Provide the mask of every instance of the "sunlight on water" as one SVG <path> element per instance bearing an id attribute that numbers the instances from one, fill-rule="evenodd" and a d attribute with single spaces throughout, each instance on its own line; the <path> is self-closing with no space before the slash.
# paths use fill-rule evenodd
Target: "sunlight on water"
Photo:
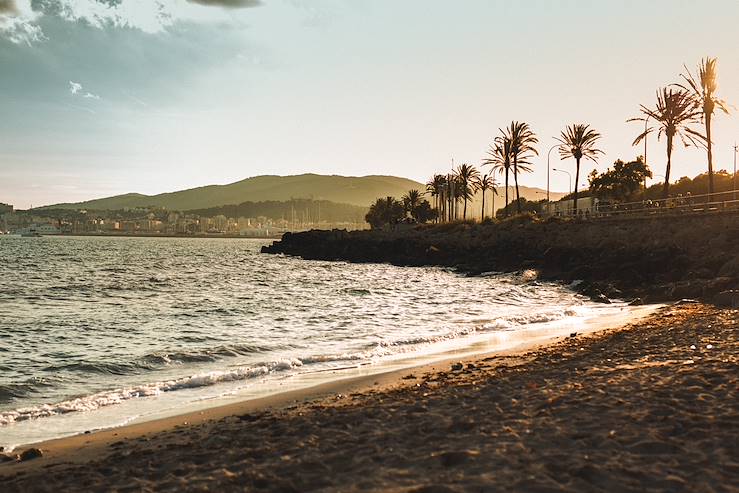
<path id="1" fill-rule="evenodd" d="M 489 334 L 519 331 L 533 326 L 612 312 L 619 306 L 595 305 L 561 286 L 535 281 L 530 273 L 520 277 L 504 275 L 465 277 L 440 268 L 402 268 L 388 265 L 309 261 L 257 253 L 263 241 L 208 239 L 0 237 L 0 444 L 46 438 L 87 428 L 108 426 L 128 421 L 140 412 L 129 401 L 176 403 L 209 398 L 257 384 L 266 390 L 278 379 L 307 372 L 374 364 L 408 355 L 433 352 Z M 181 399 L 162 399 L 165 394 L 179 394 Z"/>

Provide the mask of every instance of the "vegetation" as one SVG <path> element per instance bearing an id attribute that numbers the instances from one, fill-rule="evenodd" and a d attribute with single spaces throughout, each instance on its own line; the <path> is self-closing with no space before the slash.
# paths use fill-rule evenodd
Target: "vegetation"
<path id="1" fill-rule="evenodd" d="M 463 216 L 463 220 L 466 220 L 467 204 L 468 200 L 470 200 L 476 191 L 475 184 L 480 175 L 478 170 L 468 164 L 462 164 L 456 169 L 457 184 L 458 182 L 457 194 L 464 201 Z"/>
<path id="2" fill-rule="evenodd" d="M 675 135 L 679 137 L 685 146 L 692 145 L 698 146 L 705 145 L 705 137 L 687 126 L 697 122 L 701 113 L 695 106 L 693 98 L 687 91 L 680 89 L 675 90 L 663 88 L 657 94 L 657 103 L 655 109 L 650 109 L 642 104 L 641 111 L 645 116 L 641 118 L 634 118 L 629 121 L 642 121 L 647 122 L 650 118 L 658 124 L 658 141 L 664 134 L 666 138 L 667 158 L 663 191 L 663 198 L 667 198 L 669 194 L 669 181 L 671 169 L 671 160 Z M 649 127 L 634 140 L 633 145 L 637 145 L 653 131 L 653 127 Z"/>
<path id="3" fill-rule="evenodd" d="M 388 224 L 395 224 L 407 216 L 403 203 L 393 197 L 389 197 L 377 199 L 375 203 L 371 205 L 365 217 L 366 222 L 374 229 L 381 228 Z"/>
<path id="4" fill-rule="evenodd" d="M 716 97 L 717 83 L 717 59 L 708 57 L 701 60 L 698 66 L 697 77 L 694 77 L 690 70 L 685 65 L 685 73 L 681 75 L 686 85 L 678 84 L 678 86 L 691 94 L 695 107 L 700 109 L 705 127 L 705 146 L 707 151 L 708 171 L 708 184 L 709 202 L 714 191 L 714 178 L 711 134 L 712 117 L 717 107 L 727 114 L 729 113 L 726 102 Z"/>
<path id="5" fill-rule="evenodd" d="M 599 174 L 594 170 L 589 176 L 589 180 L 590 190 L 592 194 L 601 199 L 609 200 L 617 202 L 624 202 L 637 200 L 636 195 L 641 191 L 645 178 L 652 178 L 652 173 L 644 162 L 643 158 L 640 155 L 636 160 L 625 163 L 620 159 L 615 162 L 613 168 L 609 168 L 604 172 Z"/>
<path id="6" fill-rule="evenodd" d="M 586 124 L 573 124 L 566 127 L 562 132 L 560 137 L 556 138 L 560 143 L 559 150 L 561 159 L 572 157 L 576 160 L 576 169 L 573 200 L 573 207 L 574 215 L 577 216 L 578 185 L 581 159 L 584 157 L 597 163 L 597 154 L 603 154 L 603 151 L 595 147 L 596 143 L 601 137 L 599 133 L 592 129 Z"/>
<path id="7" fill-rule="evenodd" d="M 538 151 L 533 146 L 538 143 L 538 139 L 532 131 L 527 123 L 517 122 L 513 121 L 505 131 L 501 130 L 502 135 L 498 137 L 500 142 L 509 146 L 510 150 L 510 154 L 513 159 L 513 173 L 515 184 L 516 195 L 517 213 L 522 213 L 521 206 L 519 188 L 518 177 L 521 172 L 532 172 L 527 159 L 534 155 L 538 155 Z"/>
<path id="8" fill-rule="evenodd" d="M 540 216 L 543 211 L 543 206 L 546 202 L 546 199 L 535 201 L 528 200 L 522 197 L 496 212 L 499 217 L 508 217 L 512 215 L 514 211 L 522 211 L 516 214 L 526 214 L 532 217 Z"/>
<path id="9" fill-rule="evenodd" d="M 505 186 L 505 203 L 507 208 L 509 201 L 508 197 L 509 183 L 509 174 L 511 167 L 511 142 L 498 137 L 489 147 L 487 152 L 488 157 L 483 160 L 483 165 L 492 165 L 491 173 L 505 174 L 504 188 Z"/>
<path id="10" fill-rule="evenodd" d="M 498 193 L 495 188 L 496 184 L 495 180 L 491 173 L 480 176 L 479 175 L 474 184 L 475 188 L 481 192 L 482 194 L 481 221 L 485 221 L 486 217 L 485 210 L 485 192 L 488 190 L 492 190 L 492 198 L 493 202 L 492 208 L 495 212 L 495 203 L 494 198 Z"/>

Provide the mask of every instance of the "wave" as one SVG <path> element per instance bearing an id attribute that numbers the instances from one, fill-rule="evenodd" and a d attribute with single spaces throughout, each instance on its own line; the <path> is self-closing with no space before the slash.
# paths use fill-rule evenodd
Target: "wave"
<path id="1" fill-rule="evenodd" d="M 224 371 L 214 371 L 171 380 L 106 391 L 53 404 L 47 404 L 5 412 L 0 412 L 0 426 L 31 419 L 35 419 L 74 412 L 91 411 L 104 407 L 115 405 L 134 398 L 156 396 L 166 392 L 209 386 L 221 383 L 252 379 L 276 371 L 288 370 L 303 364 L 300 360 L 282 360 L 251 367 L 241 367 Z"/>

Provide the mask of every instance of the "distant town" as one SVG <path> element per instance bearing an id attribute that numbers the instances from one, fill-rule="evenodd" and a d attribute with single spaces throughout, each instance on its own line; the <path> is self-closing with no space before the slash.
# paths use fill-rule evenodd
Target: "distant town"
<path id="1" fill-rule="evenodd" d="M 169 236 L 218 236 L 264 238 L 274 237 L 288 231 L 302 231 L 317 228 L 365 229 L 369 227 L 363 218 L 362 209 L 326 201 L 306 200 L 280 202 L 247 203 L 236 206 L 226 206 L 199 211 L 172 211 L 157 207 L 139 207 L 116 210 L 78 210 L 47 208 L 23 210 L 15 210 L 13 205 L 0 203 L 0 233 L 28 236 L 51 235 L 114 235 Z M 239 212 L 245 204 L 264 205 L 272 214 L 249 217 L 242 215 L 228 215 L 220 212 Z M 351 213 L 344 212 L 348 207 L 352 209 Z M 275 215 L 275 203 L 279 211 Z"/>

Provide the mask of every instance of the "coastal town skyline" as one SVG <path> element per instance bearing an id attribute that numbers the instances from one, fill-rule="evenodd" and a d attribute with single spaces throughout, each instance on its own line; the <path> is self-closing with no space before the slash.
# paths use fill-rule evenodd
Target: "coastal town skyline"
<path id="1" fill-rule="evenodd" d="M 463 10 L 443 2 L 361 3 L 278 1 L 232 2 L 245 8 L 224 8 L 217 2 L 103 2 L 87 0 L 36 3 L 14 0 L 0 15 L 0 58 L 8 69 L 0 73 L 3 144 L 0 156 L 1 199 L 19 208 L 90 199 L 130 192 L 151 194 L 232 181 L 262 174 L 286 175 L 307 172 L 349 175 L 399 175 L 420 181 L 451 168 L 451 161 L 479 165 L 498 129 L 514 119 L 528 121 L 541 140 L 532 173 L 522 178 L 526 186 L 546 187 L 546 152 L 566 123 L 589 122 L 601 132 L 604 155 L 584 168 L 581 176 L 644 153 L 643 146 L 631 146 L 641 127 L 626 120 L 639 114 L 639 104 L 652 105 L 657 88 L 678 82 L 685 63 L 692 71 L 704 55 L 718 57 L 719 95 L 731 104 L 739 102 L 739 64 L 734 63 L 731 26 L 739 11 L 733 2 L 714 2 L 710 14 L 690 3 L 551 3 L 469 2 Z M 714 121 L 714 168 L 731 170 L 739 121 L 719 113 Z M 693 176 L 705 171 L 705 152 L 679 145 L 674 152 L 672 177 Z M 651 135 L 648 144 L 648 161 L 658 182 L 665 162 L 664 144 Z M 568 191 L 568 176 L 553 172 L 550 186 L 557 191 Z M 575 168 L 553 155 L 557 167 Z"/>

